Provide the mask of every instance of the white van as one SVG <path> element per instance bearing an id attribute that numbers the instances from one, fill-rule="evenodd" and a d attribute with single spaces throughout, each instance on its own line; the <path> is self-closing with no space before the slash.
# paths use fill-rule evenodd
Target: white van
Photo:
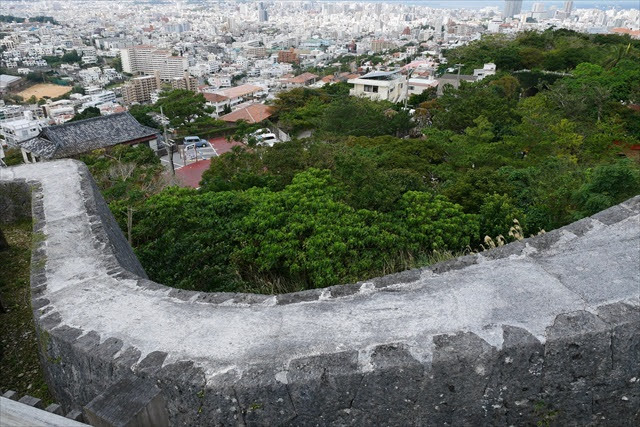
<path id="1" fill-rule="evenodd" d="M 258 146 L 265 146 L 272 147 L 275 143 L 280 142 L 274 133 L 267 133 L 266 134 L 262 134 L 255 137 L 259 141 L 255 144 Z"/>

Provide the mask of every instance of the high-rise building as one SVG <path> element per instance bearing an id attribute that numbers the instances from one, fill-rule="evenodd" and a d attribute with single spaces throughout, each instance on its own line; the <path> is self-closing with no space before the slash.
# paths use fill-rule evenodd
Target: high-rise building
<path id="1" fill-rule="evenodd" d="M 563 10 L 565 13 L 570 14 L 572 13 L 573 7 L 573 1 L 565 1 L 564 3 Z"/>
<path id="2" fill-rule="evenodd" d="M 545 11 L 545 7 L 544 3 L 540 2 L 537 2 L 532 5 L 532 8 L 531 17 L 536 20 L 539 21 L 547 17 L 547 13 Z"/>
<path id="3" fill-rule="evenodd" d="M 138 77 L 131 80 L 122 87 L 122 92 L 124 103 L 127 104 L 147 102 L 151 100 L 152 93 L 160 88 L 160 79 L 157 72 L 155 75 Z"/>
<path id="4" fill-rule="evenodd" d="M 123 71 L 132 74 L 143 74 L 152 75 L 157 71 L 161 80 L 169 80 L 175 77 L 182 77 L 188 66 L 188 59 L 180 56 L 172 56 L 170 52 L 163 50 L 159 50 L 153 46 L 143 45 L 121 49 L 121 56 Z"/>
<path id="5" fill-rule="evenodd" d="M 258 12 L 259 22 L 267 22 L 268 20 L 268 14 L 263 2 L 260 2 L 259 5 Z"/>
<path id="6" fill-rule="evenodd" d="M 374 53 L 378 53 L 386 50 L 391 49 L 396 46 L 390 41 L 389 41 L 382 39 L 375 39 L 377 40 L 372 40 L 371 45 L 371 49 Z"/>
<path id="7" fill-rule="evenodd" d="M 505 0 L 505 3 L 503 13 L 503 18 L 512 18 L 516 15 L 521 14 L 523 0 Z"/>
<path id="8" fill-rule="evenodd" d="M 544 11 L 544 3 L 540 2 L 537 2 L 532 5 L 532 12 L 537 13 L 545 12 Z"/>

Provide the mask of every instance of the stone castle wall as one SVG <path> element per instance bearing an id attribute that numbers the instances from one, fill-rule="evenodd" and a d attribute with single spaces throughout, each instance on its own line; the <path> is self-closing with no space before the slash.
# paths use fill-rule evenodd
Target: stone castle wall
<path id="1" fill-rule="evenodd" d="M 0 169 L 0 202 L 9 183 L 27 182 L 31 188 L 35 244 L 32 259 L 32 302 L 47 378 L 57 400 L 69 409 L 80 409 L 110 386 L 127 378 L 152 379 L 164 395 L 171 425 L 518 425 L 534 423 L 632 425 L 640 420 L 640 197 L 545 235 L 416 270 L 349 285 L 276 296 L 192 292 L 172 289 L 148 280 L 82 163 L 67 160 Z"/>

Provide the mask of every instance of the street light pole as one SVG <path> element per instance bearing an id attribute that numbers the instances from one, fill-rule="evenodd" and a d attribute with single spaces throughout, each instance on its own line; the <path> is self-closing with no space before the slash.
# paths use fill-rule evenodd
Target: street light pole
<path id="1" fill-rule="evenodd" d="M 176 176 L 175 175 L 175 169 L 173 159 L 173 143 L 170 142 L 167 136 L 166 124 L 164 119 L 165 119 L 162 106 L 161 105 L 160 110 L 163 121 L 163 131 L 165 143 L 168 143 L 169 159 L 172 175 Z"/>

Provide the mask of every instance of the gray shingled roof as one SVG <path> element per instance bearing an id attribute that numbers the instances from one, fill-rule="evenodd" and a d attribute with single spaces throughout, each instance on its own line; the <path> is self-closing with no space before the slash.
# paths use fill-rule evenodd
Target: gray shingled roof
<path id="1" fill-rule="evenodd" d="M 157 130 L 140 124 L 130 113 L 125 112 L 96 117 L 69 123 L 44 128 L 38 136 L 18 144 L 23 148 L 44 159 L 52 159 L 69 157 L 96 149 L 109 147 L 119 144 L 142 139 L 147 140 L 151 139 L 159 134 Z"/>

